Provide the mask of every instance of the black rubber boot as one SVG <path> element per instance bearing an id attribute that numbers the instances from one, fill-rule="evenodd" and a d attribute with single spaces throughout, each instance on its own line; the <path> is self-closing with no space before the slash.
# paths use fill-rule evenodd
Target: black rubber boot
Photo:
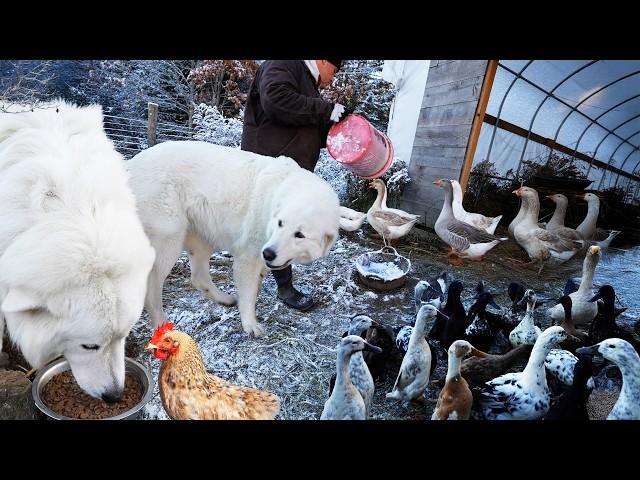
<path id="1" fill-rule="evenodd" d="M 292 267 L 289 266 L 281 270 L 271 270 L 278 286 L 278 290 L 277 295 L 285 304 L 293 308 L 303 311 L 310 309 L 314 304 L 313 298 L 309 295 L 305 295 L 294 288 L 292 281 Z"/>

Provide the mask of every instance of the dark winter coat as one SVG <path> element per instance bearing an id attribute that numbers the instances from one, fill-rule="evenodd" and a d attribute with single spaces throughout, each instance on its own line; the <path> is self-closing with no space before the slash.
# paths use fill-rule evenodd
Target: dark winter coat
<path id="1" fill-rule="evenodd" d="M 291 157 L 303 168 L 313 171 L 318 160 L 320 151 L 325 146 L 328 130 L 331 124 L 330 117 L 334 104 L 320 98 L 316 82 L 303 60 L 266 60 L 258 69 L 248 95 L 245 110 L 241 149 L 275 157 L 282 155 Z"/>

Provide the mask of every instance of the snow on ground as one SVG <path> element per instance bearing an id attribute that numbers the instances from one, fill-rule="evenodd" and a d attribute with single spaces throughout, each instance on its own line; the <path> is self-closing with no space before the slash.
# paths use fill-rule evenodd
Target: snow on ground
<path id="1" fill-rule="evenodd" d="M 342 235 L 328 256 L 309 265 L 294 265 L 294 284 L 301 290 L 313 293 L 317 306 L 305 313 L 288 308 L 275 298 L 276 284 L 268 274 L 257 299 L 257 317 L 268 333 L 258 340 L 243 333 L 237 308 L 217 305 L 190 286 L 188 259 L 185 254 L 181 257 L 166 281 L 163 296 L 166 313 L 177 329 L 190 334 L 199 344 L 207 370 L 233 383 L 272 391 L 280 397 L 282 406 L 278 419 L 318 419 L 328 396 L 329 379 L 335 371 L 336 347 L 352 316 L 358 314 L 367 314 L 380 323 L 396 326 L 414 324 L 413 289 L 418 280 L 433 277 L 446 269 L 451 279 L 461 280 L 466 285 L 461 298 L 467 310 L 473 302 L 475 284 L 481 279 L 485 280 L 497 303 L 505 307 L 510 304 L 505 290 L 510 281 L 519 281 L 552 299 L 560 296 L 567 277 L 579 275 L 580 260 L 560 270 L 537 277 L 535 269 L 525 270 L 513 262 L 518 247 L 500 245 L 493 250 L 484 262 L 471 262 L 457 268 L 447 265 L 445 250 L 433 233 L 421 240 L 407 239 L 398 249 L 399 253 L 409 258 L 413 264 L 405 286 L 390 292 L 373 292 L 356 282 L 354 260 L 363 253 L 380 249 L 382 242 L 368 239 L 355 232 Z M 385 375 L 376 384 L 371 419 L 430 419 L 440 389 L 432 384 L 425 390 L 426 405 L 396 403 L 385 398 L 385 393 L 392 390 L 401 360 L 398 356 L 390 362 Z M 145 313 L 142 320 L 136 324 L 127 342 L 127 354 L 149 366 L 157 380 L 160 362 L 142 348 L 153 335 Z M 214 283 L 228 293 L 235 293 L 231 276 L 232 256 L 215 253 L 211 259 L 210 270 Z M 154 397 L 144 410 L 143 419 L 166 419 L 156 384 Z M 446 357 L 441 350 L 431 382 L 446 375 Z M 536 321 L 544 328 L 549 325 L 544 312 L 536 313 Z"/>

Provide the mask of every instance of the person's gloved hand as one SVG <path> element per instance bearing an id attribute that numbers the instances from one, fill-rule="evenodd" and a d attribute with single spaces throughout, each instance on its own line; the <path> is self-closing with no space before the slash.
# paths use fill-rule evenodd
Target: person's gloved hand
<path id="1" fill-rule="evenodd" d="M 334 122 L 338 123 L 346 119 L 348 115 L 354 113 L 355 108 L 351 106 L 352 107 L 341 105 L 343 104 L 336 103 L 333 110 L 331 114 L 330 120 Z"/>

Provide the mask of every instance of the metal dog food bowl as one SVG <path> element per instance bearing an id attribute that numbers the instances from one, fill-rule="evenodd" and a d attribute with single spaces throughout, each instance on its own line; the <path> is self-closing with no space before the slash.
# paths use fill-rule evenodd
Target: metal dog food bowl
<path id="1" fill-rule="evenodd" d="M 356 259 L 355 264 L 360 281 L 365 285 L 370 288 L 381 291 L 389 291 L 403 286 L 406 280 L 406 276 L 411 267 L 410 259 L 398 254 L 394 247 L 386 246 L 380 250 L 363 254 Z"/>
<path id="2" fill-rule="evenodd" d="M 134 419 L 139 417 L 142 409 L 151 399 L 153 394 L 154 384 L 150 371 L 144 366 L 131 358 L 125 357 L 125 372 L 134 375 L 142 386 L 143 394 L 141 400 L 132 408 L 115 416 L 102 419 L 100 420 L 117 420 Z M 48 418 L 59 420 L 77 420 L 76 418 L 68 417 L 60 414 L 50 409 L 43 401 L 41 396 L 44 386 L 56 375 L 70 369 L 68 361 L 63 358 L 44 366 L 36 376 L 32 384 L 32 395 L 36 405 Z"/>

